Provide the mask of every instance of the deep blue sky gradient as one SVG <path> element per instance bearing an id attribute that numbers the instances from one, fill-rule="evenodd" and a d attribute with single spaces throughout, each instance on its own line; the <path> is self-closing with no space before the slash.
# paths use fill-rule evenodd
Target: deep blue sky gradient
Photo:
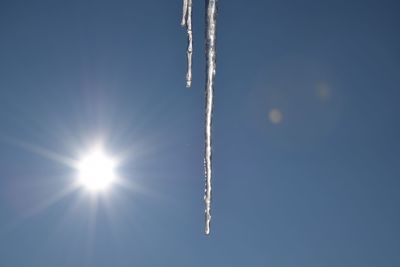
<path id="1" fill-rule="evenodd" d="M 214 128 L 214 167 L 212 235 L 204 236 L 203 199 L 204 182 L 203 171 L 204 87 L 204 1 L 194 1 L 194 48 L 193 89 L 185 89 L 186 47 L 186 32 L 180 27 L 181 1 L 75 0 L 20 1 L 2 0 L 0 4 L 0 267 L 122 266 L 222 266 L 329 267 L 348 266 L 355 267 L 400 267 L 400 141 L 400 34 L 400 3 L 387 0 L 324 0 L 220 1 L 218 28 L 218 65 L 215 98 Z M 98 139 L 102 139 L 107 149 L 117 155 L 128 153 L 119 172 L 134 188 L 115 187 L 108 195 L 98 197 L 97 202 L 84 190 L 77 190 L 56 198 L 74 179 L 76 171 L 54 159 L 54 155 L 75 159 L 79 153 Z M 282 113 L 282 120 L 276 124 L 269 119 L 269 112 L 274 109 Z"/>

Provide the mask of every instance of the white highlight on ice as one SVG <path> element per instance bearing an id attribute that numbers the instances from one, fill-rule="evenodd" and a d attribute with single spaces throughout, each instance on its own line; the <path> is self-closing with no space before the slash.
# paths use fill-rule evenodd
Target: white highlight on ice
<path id="1" fill-rule="evenodd" d="M 206 56 L 207 60 L 206 81 L 206 96 L 205 129 L 205 177 L 206 183 L 204 200 L 205 202 L 205 233 L 210 235 L 211 211 L 211 203 L 212 189 L 211 185 L 212 177 L 212 126 L 213 101 L 214 85 L 216 70 L 216 34 L 217 12 L 217 0 L 208 0 L 207 6 L 206 23 Z"/>
<path id="2" fill-rule="evenodd" d="M 192 0 L 184 0 L 183 3 L 183 13 L 182 17 L 181 26 L 186 28 L 188 37 L 187 58 L 187 67 L 186 82 L 186 86 L 187 88 L 191 87 L 192 79 L 192 62 L 193 44 L 192 23 Z"/>

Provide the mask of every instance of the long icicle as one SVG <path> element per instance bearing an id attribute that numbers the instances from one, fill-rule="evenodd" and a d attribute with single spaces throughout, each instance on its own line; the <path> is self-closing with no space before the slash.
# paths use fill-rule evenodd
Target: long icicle
<path id="1" fill-rule="evenodd" d="M 187 67 L 186 82 L 186 86 L 187 88 L 191 87 L 192 79 L 192 62 L 193 44 L 192 23 L 192 0 L 183 0 L 183 13 L 182 17 L 181 26 L 186 28 L 188 37 L 187 58 Z"/>
<path id="2" fill-rule="evenodd" d="M 204 162 L 205 166 L 205 194 L 204 198 L 205 204 L 205 232 L 208 236 L 210 234 L 211 212 L 211 198 L 212 164 L 212 124 L 213 102 L 214 85 L 216 70 L 216 34 L 217 12 L 217 0 L 206 0 L 207 5 L 206 16 L 206 58 L 207 62 L 206 73 L 206 101 L 205 124 L 205 158 Z"/>

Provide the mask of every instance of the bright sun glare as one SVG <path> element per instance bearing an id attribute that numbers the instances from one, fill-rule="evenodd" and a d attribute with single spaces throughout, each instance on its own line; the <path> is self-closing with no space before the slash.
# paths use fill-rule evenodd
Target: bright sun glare
<path id="1" fill-rule="evenodd" d="M 81 159 L 78 164 L 79 178 L 79 183 L 85 187 L 89 190 L 94 192 L 106 190 L 117 178 L 116 171 L 116 160 L 109 156 L 100 147 L 96 147 Z"/>

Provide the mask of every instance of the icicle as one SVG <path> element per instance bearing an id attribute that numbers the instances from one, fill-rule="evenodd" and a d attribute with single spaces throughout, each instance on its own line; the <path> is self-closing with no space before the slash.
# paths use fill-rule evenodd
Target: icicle
<path id="1" fill-rule="evenodd" d="M 204 197 L 205 205 L 205 232 L 208 236 L 210 234 L 211 212 L 211 199 L 212 163 L 212 123 L 213 101 L 214 82 L 216 71 L 216 34 L 217 12 L 217 0 L 206 0 L 207 5 L 206 16 L 206 59 L 207 63 L 206 72 L 206 90 L 205 134 L 205 156 L 204 160 L 205 174 L 205 193 Z M 188 66 L 186 78 L 186 86 L 190 88 L 192 80 L 192 54 L 193 50 L 192 21 L 192 0 L 183 0 L 183 11 L 181 25 L 187 29 L 188 39 L 187 56 Z"/>
<path id="2" fill-rule="evenodd" d="M 205 124 L 205 177 L 206 183 L 204 200 L 205 202 L 205 233 L 210 235 L 211 211 L 211 197 L 212 165 L 212 137 L 211 139 L 212 128 L 213 95 L 216 70 L 216 34 L 217 12 L 217 0 L 207 0 L 206 21 L 206 55 L 207 61 L 206 76 L 206 101 Z"/>
<path id="3" fill-rule="evenodd" d="M 183 13 L 182 18 L 181 25 L 187 29 L 188 40 L 187 55 L 187 67 L 186 82 L 186 86 L 187 88 L 191 87 L 192 79 L 192 61 L 193 45 L 192 24 L 192 0 L 183 0 Z"/>

